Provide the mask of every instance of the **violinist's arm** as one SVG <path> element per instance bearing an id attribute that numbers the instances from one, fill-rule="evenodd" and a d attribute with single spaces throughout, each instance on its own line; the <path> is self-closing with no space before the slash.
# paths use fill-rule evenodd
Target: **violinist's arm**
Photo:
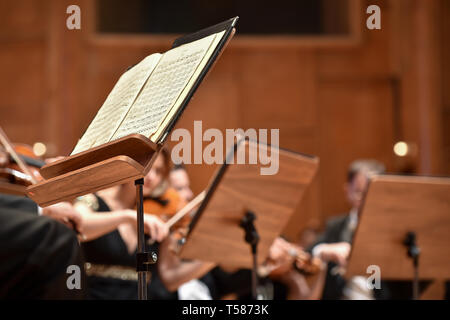
<path id="1" fill-rule="evenodd" d="M 126 223 L 127 224 L 131 224 L 136 228 L 137 222 L 136 211 L 129 209 L 127 209 L 112 211 L 102 214 L 95 213 L 91 208 L 81 202 L 75 204 L 75 208 L 82 215 L 82 226 L 83 234 L 82 241 L 88 241 L 93 240 L 117 229 L 119 225 Z M 161 242 L 168 236 L 168 228 L 159 218 L 153 215 L 147 214 L 144 217 L 144 233 L 150 235 L 151 239 Z"/>
<path id="2" fill-rule="evenodd" d="M 75 209 L 71 203 L 67 202 L 61 202 L 44 208 L 42 208 L 42 215 L 44 215 L 54 219 L 64 224 L 70 228 L 72 228 L 81 233 L 83 232 L 83 227 L 81 222 L 82 218 L 79 212 Z"/>
<path id="3" fill-rule="evenodd" d="M 76 209 L 81 215 L 82 217 L 82 223 L 83 237 L 82 241 L 89 241 L 95 239 L 104 235 L 116 229 L 120 224 L 127 223 L 133 223 L 135 219 L 134 218 L 135 212 L 131 210 L 119 210 L 101 214 L 96 213 L 86 205 L 82 203 L 77 203 L 74 205 Z"/>
<path id="4" fill-rule="evenodd" d="M 169 291 L 175 291 L 184 283 L 194 279 L 198 279 L 215 267 L 215 264 L 196 260 L 192 261 L 183 261 L 174 253 L 170 249 L 171 242 L 175 240 L 170 235 L 161 244 L 159 257 L 157 267 L 162 281 Z"/>

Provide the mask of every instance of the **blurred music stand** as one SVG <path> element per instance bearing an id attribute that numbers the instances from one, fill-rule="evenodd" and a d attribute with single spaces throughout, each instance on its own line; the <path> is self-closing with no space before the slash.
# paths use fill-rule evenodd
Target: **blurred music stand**
<path id="1" fill-rule="evenodd" d="M 358 275 L 367 275 L 367 268 L 371 265 L 379 266 L 382 278 L 392 280 L 413 280 L 413 298 L 418 299 L 418 280 L 439 280 L 450 279 L 450 255 L 447 254 L 450 243 L 450 178 L 408 176 L 380 175 L 372 178 L 364 201 L 359 224 L 354 236 L 351 254 L 347 271 L 347 276 Z"/>
<path id="2" fill-rule="evenodd" d="M 26 186 L 18 185 L 11 183 L 0 181 L 0 193 L 2 193 L 20 196 L 26 196 Z"/>
<path id="3" fill-rule="evenodd" d="M 243 151 L 248 156 L 250 152 L 256 155 L 262 151 L 270 150 L 270 146 L 263 144 L 243 139 L 238 142 L 228 155 L 226 163 L 219 168 L 206 191 L 206 195 L 191 223 L 185 243 L 180 249 L 180 257 L 213 262 L 223 266 L 252 269 L 252 295 L 256 300 L 256 271 L 257 264 L 263 262 L 273 241 L 283 230 L 312 180 L 317 170 L 319 162 L 318 158 L 302 155 L 285 150 L 271 149 L 272 154 L 278 153 L 279 159 L 279 172 L 273 175 L 261 175 L 260 169 L 266 166 L 259 164 L 236 164 L 236 155 Z M 253 257 L 253 261 L 248 258 L 250 244 Z M 232 165 L 231 159 L 235 160 Z"/>

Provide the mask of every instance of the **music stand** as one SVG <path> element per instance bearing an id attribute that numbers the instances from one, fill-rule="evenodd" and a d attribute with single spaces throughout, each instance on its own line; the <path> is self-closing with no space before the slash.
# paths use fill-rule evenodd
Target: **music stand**
<path id="1" fill-rule="evenodd" d="M 175 40 L 172 47 L 177 47 L 190 42 L 195 41 L 212 34 L 225 31 L 223 36 L 184 99 L 167 126 L 165 133 L 155 144 L 148 138 L 138 134 L 132 134 L 122 138 L 65 158 L 45 166 L 40 171 L 45 180 L 27 188 L 28 196 L 41 206 L 47 206 L 62 201 L 69 201 L 79 196 L 135 180 L 136 190 L 136 200 L 138 244 L 137 257 L 138 287 L 138 299 L 147 300 L 146 277 L 149 268 L 149 264 L 156 263 L 156 254 L 145 251 L 143 219 L 143 178 L 149 171 L 159 151 L 163 146 L 166 140 L 202 81 L 207 75 L 235 33 L 235 26 L 238 16 L 226 21 L 191 34 L 179 38 Z"/>
<path id="2" fill-rule="evenodd" d="M 259 164 L 232 164 L 230 160 L 236 158 L 236 154 L 244 151 L 247 156 L 251 152 L 257 153 L 258 149 L 265 152 L 270 146 L 249 140 L 240 140 L 227 156 L 227 161 L 217 170 L 206 191 L 206 195 L 195 215 L 189 227 L 189 231 L 184 244 L 180 249 L 181 258 L 198 259 L 204 261 L 214 262 L 222 266 L 252 269 L 252 295 L 256 300 L 256 265 L 264 261 L 267 256 L 269 248 L 274 240 L 283 230 L 312 180 L 317 170 L 319 162 L 317 158 L 299 154 L 285 150 L 272 149 L 272 153 L 278 153 L 279 161 L 279 172 L 273 175 L 261 175 L 261 168 L 266 166 Z M 249 245 L 251 246 L 252 260 L 248 259 Z"/>
<path id="3" fill-rule="evenodd" d="M 368 275 L 367 270 L 368 266 L 375 265 L 380 267 L 382 279 L 399 280 L 413 280 L 413 297 L 418 298 L 418 279 L 430 280 L 435 279 L 442 280 L 450 278 L 450 255 L 447 254 L 450 243 L 450 178 L 409 176 L 379 175 L 372 178 L 363 204 L 360 221 L 354 236 L 351 254 L 347 271 L 347 276 L 358 275 Z"/>
<path id="4" fill-rule="evenodd" d="M 18 185 L 11 183 L 0 181 L 0 193 L 15 195 L 20 196 L 26 196 L 26 189 L 27 187 L 22 185 Z"/>

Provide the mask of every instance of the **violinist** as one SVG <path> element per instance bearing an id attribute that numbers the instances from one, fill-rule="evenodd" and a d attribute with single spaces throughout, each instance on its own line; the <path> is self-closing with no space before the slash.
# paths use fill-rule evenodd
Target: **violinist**
<path id="1" fill-rule="evenodd" d="M 66 285 L 67 275 L 66 270 L 69 265 L 83 265 L 81 253 L 76 234 L 71 228 L 80 228 L 81 216 L 74 210 L 70 204 L 64 203 L 53 205 L 43 209 L 39 208 L 29 199 L 23 196 L 4 194 L 0 195 L 0 241 L 2 245 L 0 249 L 0 258 L 2 262 L 0 266 L 0 298 L 41 299 L 78 299 L 84 297 L 83 273 L 81 277 L 81 290 L 69 290 Z M 4 148 L 0 148 L 0 169 L 8 169 L 11 164 L 11 157 Z M 26 173 L 21 172 L 25 177 Z"/>
<path id="2" fill-rule="evenodd" d="M 187 204 L 188 200 L 180 195 L 180 193 L 169 184 L 169 173 L 171 170 L 171 161 L 168 149 L 162 148 L 152 167 L 144 179 L 143 193 L 144 197 L 144 212 L 157 215 L 166 222 L 181 209 Z M 187 214 L 174 228 L 187 226 L 190 220 Z"/>
<path id="3" fill-rule="evenodd" d="M 319 258 L 313 257 L 300 246 L 293 243 L 289 242 L 281 237 L 277 237 L 272 244 L 269 250 L 269 256 L 263 265 L 259 268 L 258 272 L 261 277 L 265 276 L 271 279 L 275 288 L 274 293 L 276 299 L 301 300 L 315 300 L 320 298 L 321 292 L 324 284 L 326 272 L 326 266 Z M 307 277 L 312 278 L 310 281 Z"/>
<path id="4" fill-rule="evenodd" d="M 179 297 L 177 290 L 181 285 L 191 280 L 199 278 L 205 275 L 208 271 L 214 267 L 214 264 L 197 261 L 188 261 L 182 260 L 172 252 L 172 245 L 178 240 L 177 235 L 177 231 L 181 228 L 185 228 L 190 221 L 190 217 L 187 213 L 182 219 L 171 228 L 172 233 L 166 240 L 162 242 L 159 248 L 152 248 L 159 250 L 157 266 L 158 274 L 152 274 L 152 280 L 149 289 L 149 296 L 155 299 L 178 299 Z M 163 148 L 156 159 L 151 169 L 144 179 L 144 212 L 159 213 L 161 218 L 166 221 L 186 205 L 187 199 L 181 197 L 175 189 L 170 186 L 169 181 L 169 174 L 171 170 L 171 162 L 170 155 L 167 149 Z"/>
<path id="5" fill-rule="evenodd" d="M 169 179 L 170 186 L 176 190 L 182 199 L 186 202 L 188 202 L 193 199 L 194 195 L 190 187 L 190 180 L 187 172 L 185 168 L 182 164 L 176 164 L 170 172 Z"/>
<path id="6" fill-rule="evenodd" d="M 184 283 L 178 287 L 178 298 L 181 300 L 206 300 L 220 298 L 220 291 L 214 277 L 214 272 L 220 272 L 219 267 L 215 266 L 211 271 L 206 272 L 203 276 L 198 279 L 193 279 Z M 171 169 L 169 176 L 169 182 L 171 187 L 175 189 L 184 202 L 188 203 L 193 200 L 194 195 L 190 187 L 190 180 L 186 168 L 181 164 L 177 164 Z M 192 217 L 195 212 L 194 209 L 189 216 Z"/>
<path id="7" fill-rule="evenodd" d="M 380 174 L 384 172 L 384 165 L 374 160 L 357 160 L 350 164 L 347 175 L 347 181 L 344 187 L 348 201 L 351 206 L 350 212 L 346 215 L 339 216 L 329 220 L 324 233 L 319 236 L 316 242 L 311 249 L 313 255 L 320 258 L 328 263 L 328 269 L 325 286 L 322 295 L 322 299 L 374 299 L 374 292 L 367 289 L 365 277 L 354 277 L 348 282 L 343 278 L 342 274 L 345 269 L 350 252 L 353 235 L 357 225 L 362 201 L 362 197 L 368 185 L 370 175 L 375 174 Z"/>
<path id="8" fill-rule="evenodd" d="M 0 194 L 0 202 L 3 206 L 26 209 L 26 211 L 37 212 L 37 206 L 32 200 L 25 197 L 26 187 L 34 183 L 40 179 L 38 168 L 42 166 L 44 162 L 37 158 L 29 146 L 22 144 L 12 144 L 0 126 Z"/>
<path id="9" fill-rule="evenodd" d="M 0 127 L 0 191 L 0 206 L 21 209 L 30 212 L 49 216 L 55 219 L 78 232 L 81 230 L 81 220 L 80 216 L 72 207 L 70 203 L 66 202 L 59 203 L 45 208 L 40 208 L 30 199 L 25 196 L 25 188 L 30 185 L 34 184 L 42 179 L 38 170 L 46 163 L 53 161 L 53 159 L 48 159 L 44 161 L 38 157 L 30 146 L 20 143 L 12 144 L 3 129 Z"/>
<path id="10" fill-rule="evenodd" d="M 126 278 L 128 269 L 128 274 L 135 275 L 136 227 L 136 212 L 129 209 L 135 201 L 135 192 L 133 184 L 127 184 L 100 191 L 98 195 L 87 195 L 77 202 L 75 209 L 70 203 L 60 203 L 41 209 L 42 215 L 47 215 L 73 228 L 78 231 L 80 240 L 86 241 L 84 247 L 86 257 L 94 263 L 87 263 L 88 271 L 89 298 L 107 298 L 112 299 L 119 298 L 137 298 L 137 281 Z M 160 241 L 167 235 L 167 229 L 157 217 L 149 215 L 145 217 L 144 225 L 146 233 L 151 235 L 153 240 Z M 79 256 L 79 244 L 75 236 L 75 244 L 78 251 L 74 254 L 70 254 L 75 250 L 66 249 L 65 255 L 72 257 Z M 111 211 L 111 207 L 113 212 L 103 215 L 93 213 L 97 211 Z M 33 201 L 21 196 L 18 202 L 22 203 Z M 49 248 L 53 245 L 62 245 L 54 239 L 49 239 L 52 243 Z M 12 196 L 8 196 L 10 205 L 17 203 L 17 199 L 10 200 Z M 84 270 L 84 262 L 80 259 L 77 264 Z M 20 157 L 15 154 L 14 158 L 20 162 Z M 0 158 L 4 164 L 5 155 Z M 115 265 L 119 267 L 119 273 L 115 269 Z M 36 212 L 38 207 L 33 203 Z M 64 281 L 64 287 L 67 291 L 67 286 Z M 36 180 L 41 178 L 35 175 Z M 9 151 L 14 148 L 8 147 Z M 82 288 L 87 287 L 83 284 Z"/>

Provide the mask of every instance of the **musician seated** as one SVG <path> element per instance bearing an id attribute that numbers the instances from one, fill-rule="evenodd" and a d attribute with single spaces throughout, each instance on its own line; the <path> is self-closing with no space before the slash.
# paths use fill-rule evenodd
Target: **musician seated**
<path id="1" fill-rule="evenodd" d="M 7 194 L 0 194 L 0 241 L 2 245 L 0 249 L 0 298 L 27 299 L 77 299 L 85 297 L 84 275 L 80 267 L 80 287 L 70 290 L 67 285 L 68 276 L 67 271 L 70 265 L 82 266 L 83 262 L 80 247 L 74 229 L 78 231 L 82 229 L 81 224 L 81 215 L 68 203 L 61 203 L 41 209 L 27 197 Z M 8 157 L 4 150 L 0 150 L 0 169 L 6 167 L 9 163 Z"/>
<path id="2" fill-rule="evenodd" d="M 87 299 L 137 299 L 137 275 L 135 267 L 136 261 L 137 237 L 137 216 L 134 208 L 135 198 L 135 188 L 133 182 L 100 191 L 94 195 L 87 195 L 79 198 L 75 205 L 76 210 L 81 213 L 82 218 L 79 228 L 81 235 L 82 245 L 86 262 L 85 266 L 87 274 Z M 160 242 L 167 236 L 167 229 L 160 219 L 154 215 L 146 214 L 144 218 L 144 231 L 150 240 Z M 109 212 L 106 214 L 98 214 L 101 212 Z"/>
<path id="3" fill-rule="evenodd" d="M 373 299 L 373 292 L 366 289 L 365 283 L 365 278 L 360 277 L 353 279 L 352 283 L 347 283 L 341 274 L 345 267 L 350 253 L 352 238 L 357 225 L 363 195 L 368 185 L 370 175 L 375 174 L 380 174 L 384 172 L 384 165 L 374 160 L 357 160 L 350 165 L 347 175 L 347 181 L 344 187 L 348 201 L 351 206 L 349 214 L 330 219 L 327 223 L 326 229 L 324 233 L 320 235 L 311 250 L 314 256 L 319 257 L 328 263 L 328 271 L 325 285 L 321 299 Z M 357 287 L 362 290 L 356 290 Z"/>
<path id="4" fill-rule="evenodd" d="M 290 242 L 281 237 L 277 237 L 272 244 L 269 250 L 269 255 L 264 264 L 258 270 L 260 276 L 265 276 L 272 280 L 274 288 L 275 299 L 300 300 L 315 300 L 319 299 L 324 285 L 326 272 L 326 266 L 321 259 L 313 257 L 303 249 L 303 247 Z"/>
<path id="5" fill-rule="evenodd" d="M 205 273 L 203 271 L 199 274 L 203 274 L 200 278 L 191 280 L 179 285 L 177 291 L 179 300 L 206 300 L 220 298 L 217 286 L 213 273 L 209 271 Z M 183 201 L 187 203 L 192 200 L 194 195 L 190 187 L 190 179 L 185 167 L 181 163 L 173 167 L 169 175 L 169 182 L 171 187 L 175 189 Z M 196 210 L 192 210 L 190 216 L 192 217 Z M 214 266 L 214 264 L 210 264 L 210 268 Z M 175 264 L 176 260 L 171 263 Z"/>
<path id="6" fill-rule="evenodd" d="M 170 172 L 169 177 L 169 182 L 171 187 L 175 189 L 181 198 L 187 203 L 192 199 L 194 195 L 190 187 L 190 181 L 189 176 L 184 166 L 180 164 L 174 166 Z"/>
<path id="7" fill-rule="evenodd" d="M 162 242 L 159 248 L 159 257 L 157 265 L 157 269 L 158 273 L 152 275 L 152 282 L 149 287 L 150 293 L 156 299 L 174 299 L 183 298 L 183 292 L 179 296 L 178 288 L 191 280 L 203 277 L 210 270 L 214 267 L 214 264 L 197 261 L 190 261 L 182 260 L 173 252 L 173 248 L 178 240 L 177 235 L 177 230 L 186 228 L 190 221 L 190 217 L 188 213 L 182 218 L 172 228 L 172 233 L 166 240 Z M 167 221 L 186 205 L 192 195 L 190 191 L 190 197 L 186 197 L 189 193 L 184 192 L 180 193 L 169 184 L 169 174 L 171 170 L 171 162 L 170 155 L 167 149 L 162 149 L 155 161 L 151 169 L 144 179 L 144 212 L 151 212 L 160 216 L 163 220 Z M 204 287 L 197 288 L 205 293 L 201 298 L 204 299 L 210 299 L 209 289 Z"/>

